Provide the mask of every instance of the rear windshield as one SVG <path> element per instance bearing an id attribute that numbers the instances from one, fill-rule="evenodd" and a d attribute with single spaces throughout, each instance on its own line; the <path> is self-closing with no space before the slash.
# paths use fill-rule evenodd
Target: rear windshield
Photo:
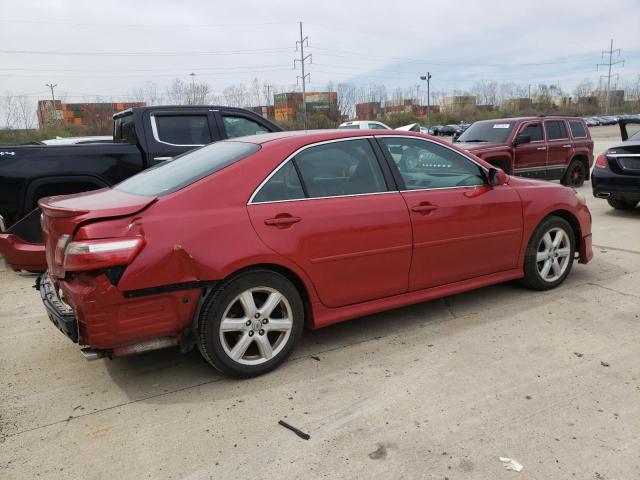
<path id="1" fill-rule="evenodd" d="M 509 137 L 514 127 L 515 123 L 511 121 L 504 121 L 488 122 L 485 121 L 481 122 L 475 122 L 458 138 L 458 142 L 480 142 L 505 143 Z"/>
<path id="2" fill-rule="evenodd" d="M 113 143 L 123 143 L 136 144 L 136 137 L 134 116 L 131 114 L 114 119 Z"/>
<path id="3" fill-rule="evenodd" d="M 137 195 L 160 196 L 175 192 L 258 151 L 261 147 L 257 144 L 231 141 L 226 141 L 211 144 L 183 154 L 170 161 L 164 162 L 133 176 L 113 187 L 118 190 Z"/>

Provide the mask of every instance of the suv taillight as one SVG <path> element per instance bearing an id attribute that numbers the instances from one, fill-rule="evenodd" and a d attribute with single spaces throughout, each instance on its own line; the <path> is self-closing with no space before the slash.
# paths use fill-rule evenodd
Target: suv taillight
<path id="1" fill-rule="evenodd" d="M 607 162 L 606 155 L 604 154 L 602 154 L 597 157 L 597 159 L 595 165 L 597 168 L 606 169 L 607 167 Z"/>
<path id="2" fill-rule="evenodd" d="M 144 246 L 144 240 L 141 236 L 132 238 L 126 238 L 74 241 L 67 244 L 64 252 L 63 267 L 65 271 L 84 271 L 101 269 L 130 263 Z"/>

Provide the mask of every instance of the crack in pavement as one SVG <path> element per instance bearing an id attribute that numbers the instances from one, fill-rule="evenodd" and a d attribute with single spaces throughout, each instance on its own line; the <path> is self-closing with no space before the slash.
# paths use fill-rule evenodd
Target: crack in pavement
<path id="1" fill-rule="evenodd" d="M 621 295 L 630 297 L 638 299 L 640 299 L 640 296 L 624 292 L 622 292 L 613 288 L 604 286 L 597 283 L 592 282 L 588 282 L 585 284 L 598 287 L 603 289 L 609 291 L 620 294 Z"/>
<path id="2" fill-rule="evenodd" d="M 602 245 L 593 244 L 594 247 L 596 247 L 604 249 L 613 251 L 617 251 L 634 254 L 636 255 L 640 255 L 640 251 L 638 251 L 627 249 Z"/>

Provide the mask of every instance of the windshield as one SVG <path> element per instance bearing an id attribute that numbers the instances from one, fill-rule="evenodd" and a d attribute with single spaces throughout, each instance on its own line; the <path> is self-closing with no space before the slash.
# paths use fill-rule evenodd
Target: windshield
<path id="1" fill-rule="evenodd" d="M 492 121 L 490 122 L 484 121 L 474 123 L 460 135 L 457 142 L 480 142 L 501 143 L 505 143 L 514 128 L 515 122 L 505 121 Z"/>
<path id="2" fill-rule="evenodd" d="M 261 147 L 257 144 L 229 141 L 225 141 L 211 144 L 183 154 L 170 161 L 164 162 L 133 176 L 113 187 L 118 190 L 137 195 L 158 196 L 175 192 L 258 151 Z"/>

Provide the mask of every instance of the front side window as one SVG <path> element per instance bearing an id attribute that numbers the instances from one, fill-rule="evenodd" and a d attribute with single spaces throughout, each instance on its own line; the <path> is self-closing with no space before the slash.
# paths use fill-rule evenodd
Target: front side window
<path id="1" fill-rule="evenodd" d="M 382 192 L 387 190 L 383 175 L 374 152 L 368 140 L 364 139 L 357 139 L 330 143 L 307 148 L 295 156 L 295 162 L 302 177 L 302 181 L 309 197 L 314 198 Z"/>
<path id="2" fill-rule="evenodd" d="M 383 125 L 376 123 L 369 123 L 368 126 L 369 129 L 386 129 Z"/>
<path id="3" fill-rule="evenodd" d="M 521 134 L 528 135 L 530 136 L 532 142 L 539 141 L 543 140 L 543 135 L 542 126 L 539 122 L 535 124 L 529 124 L 522 129 Z"/>
<path id="4" fill-rule="evenodd" d="M 205 145 L 212 141 L 208 120 L 206 115 L 156 115 L 151 118 L 155 124 L 157 137 L 156 140 L 171 145 L 188 146 Z"/>
<path id="5" fill-rule="evenodd" d="M 450 149 L 435 143 L 416 139 L 396 138 L 382 138 L 383 145 L 385 145 L 398 168 L 407 190 L 429 189 L 481 185 L 485 183 L 484 177 L 481 167 L 462 155 Z"/>
<path id="6" fill-rule="evenodd" d="M 223 122 L 228 138 L 232 138 L 260 134 L 270 132 L 265 127 L 254 121 L 243 117 L 235 116 L 223 116 Z"/>
<path id="7" fill-rule="evenodd" d="M 114 187 L 118 190 L 138 195 L 159 196 L 171 193 L 181 189 L 254 153 L 260 149 L 259 145 L 251 143 L 225 141 L 212 144 L 183 154 L 176 157 L 171 161 L 161 163 L 127 179 Z"/>
<path id="8" fill-rule="evenodd" d="M 586 133 L 583 123 L 579 121 L 570 121 L 569 123 L 573 138 L 584 138 L 587 136 Z"/>
<path id="9" fill-rule="evenodd" d="M 566 128 L 564 122 L 560 121 L 546 121 L 545 124 L 545 128 L 547 135 L 548 140 L 566 139 L 568 138 Z"/>

